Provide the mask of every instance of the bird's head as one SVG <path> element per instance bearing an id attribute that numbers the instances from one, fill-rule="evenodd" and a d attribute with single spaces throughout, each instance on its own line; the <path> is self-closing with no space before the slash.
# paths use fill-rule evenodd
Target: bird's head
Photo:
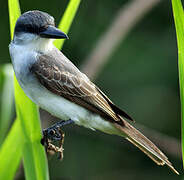
<path id="1" fill-rule="evenodd" d="M 30 44 L 34 43 L 34 44 L 39 42 L 39 44 L 45 42 L 49 41 L 51 39 L 64 39 L 69 37 L 64 33 L 55 27 L 55 25 L 54 18 L 47 13 L 36 10 L 32 11 L 30 11 L 26 12 L 19 17 L 17 21 L 15 26 L 14 37 L 14 43 L 21 44 Z"/>

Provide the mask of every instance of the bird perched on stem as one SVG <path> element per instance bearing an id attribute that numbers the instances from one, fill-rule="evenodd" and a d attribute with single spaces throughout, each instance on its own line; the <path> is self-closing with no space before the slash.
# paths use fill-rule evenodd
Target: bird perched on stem
<path id="1" fill-rule="evenodd" d="M 178 174 L 166 156 L 148 139 L 125 120 L 126 119 L 132 120 L 132 118 L 119 108 L 93 83 L 89 80 L 87 76 L 78 70 L 78 68 L 53 45 L 53 39 L 57 39 L 68 38 L 67 35 L 55 27 L 54 18 L 48 14 L 40 11 L 34 10 L 36 11 L 28 11 L 20 16 L 16 23 L 13 39 L 9 46 L 9 48 L 15 74 L 20 85 L 28 97 L 39 106 L 62 120 L 70 122 L 95 130 L 99 130 L 106 133 L 121 136 L 125 138 L 140 149 L 156 163 L 159 165 L 168 165 L 174 172 Z M 50 128 L 46 131 L 52 139 L 57 139 L 56 135 L 58 135 L 56 129 L 64 123 L 60 123 L 56 128 Z"/>

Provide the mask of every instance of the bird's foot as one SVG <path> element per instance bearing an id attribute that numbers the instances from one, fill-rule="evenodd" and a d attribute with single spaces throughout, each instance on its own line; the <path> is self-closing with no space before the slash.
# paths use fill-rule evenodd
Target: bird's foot
<path id="1" fill-rule="evenodd" d="M 62 160 L 63 158 L 63 152 L 64 136 L 64 132 L 60 128 L 68 124 L 74 123 L 74 121 L 70 120 L 66 120 L 68 121 L 61 121 L 55 124 L 48 128 L 43 130 L 43 138 L 41 140 L 41 144 L 45 146 L 47 152 L 51 154 L 59 153 L 58 159 Z M 52 142 L 58 142 L 59 146 L 52 144 Z"/>

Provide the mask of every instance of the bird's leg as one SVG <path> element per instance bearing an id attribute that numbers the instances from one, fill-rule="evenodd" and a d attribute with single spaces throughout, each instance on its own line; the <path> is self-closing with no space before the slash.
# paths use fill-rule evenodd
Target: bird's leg
<path id="1" fill-rule="evenodd" d="M 52 154 L 55 153 L 59 153 L 59 159 L 63 160 L 63 152 L 64 148 L 63 150 L 64 137 L 64 133 L 61 129 L 61 127 L 62 127 L 68 124 L 74 123 L 74 121 L 70 120 L 66 120 L 68 121 L 61 121 L 55 124 L 48 128 L 43 130 L 43 138 L 41 140 L 41 144 L 45 146 L 47 151 L 48 152 Z M 59 147 L 54 145 L 54 144 L 51 143 L 53 142 L 59 142 Z"/>

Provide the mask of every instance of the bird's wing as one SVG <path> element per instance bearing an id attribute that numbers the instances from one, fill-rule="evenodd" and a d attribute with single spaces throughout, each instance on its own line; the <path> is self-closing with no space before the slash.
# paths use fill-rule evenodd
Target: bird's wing
<path id="1" fill-rule="evenodd" d="M 87 76 L 80 72 L 70 61 L 66 59 L 66 57 L 59 53 L 60 56 L 46 55 L 40 55 L 36 63 L 31 66 L 31 71 L 36 77 L 43 86 L 53 93 L 63 97 L 71 101 L 88 109 L 88 110 L 98 114 L 108 120 L 113 121 L 119 122 L 120 124 L 124 121 L 118 116 L 123 116 L 131 120 L 133 119 L 113 104 L 107 97 L 107 96 L 100 91 L 87 77 Z M 57 57 L 63 58 L 58 61 Z"/>

